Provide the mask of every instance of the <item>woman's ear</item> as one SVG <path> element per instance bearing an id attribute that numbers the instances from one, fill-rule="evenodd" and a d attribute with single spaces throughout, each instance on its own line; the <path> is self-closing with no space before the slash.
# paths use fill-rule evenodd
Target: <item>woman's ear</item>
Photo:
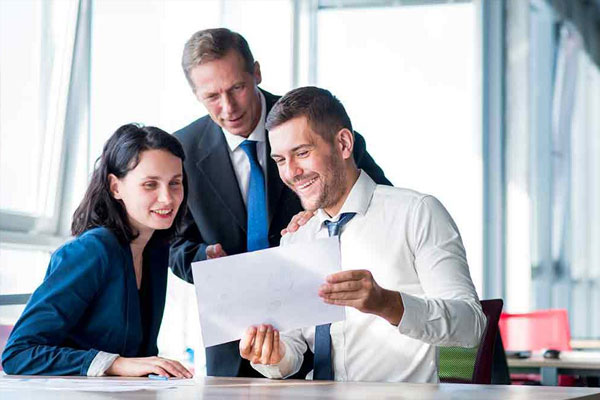
<path id="1" fill-rule="evenodd" d="M 347 159 L 353 156 L 354 136 L 352 132 L 348 128 L 343 128 L 338 132 L 337 136 L 337 140 L 339 148 L 340 148 L 343 159 Z"/>
<path id="2" fill-rule="evenodd" d="M 118 178 L 113 174 L 109 174 L 108 176 L 109 184 L 109 189 L 113 198 L 119 200 L 122 198 L 119 192 L 120 186 L 120 182 Z"/>

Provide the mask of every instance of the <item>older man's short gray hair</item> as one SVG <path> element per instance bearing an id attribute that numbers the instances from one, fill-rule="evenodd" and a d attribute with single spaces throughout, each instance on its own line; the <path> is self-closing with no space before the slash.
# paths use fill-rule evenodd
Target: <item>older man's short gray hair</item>
<path id="1" fill-rule="evenodd" d="M 254 59 L 247 42 L 240 34 L 225 28 L 216 28 L 203 30 L 194 33 L 186 43 L 184 47 L 182 59 L 182 66 L 187 80 L 194 91 L 195 89 L 194 85 L 191 79 L 191 70 L 200 65 L 223 57 L 232 49 L 238 52 L 242 57 L 244 61 L 245 70 L 250 74 L 254 74 Z"/>

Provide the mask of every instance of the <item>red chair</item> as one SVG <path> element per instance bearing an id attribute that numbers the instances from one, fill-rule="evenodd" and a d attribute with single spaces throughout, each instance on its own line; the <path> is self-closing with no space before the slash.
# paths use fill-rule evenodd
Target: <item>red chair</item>
<path id="1" fill-rule="evenodd" d="M 570 331 L 568 319 L 567 310 L 563 309 L 554 309 L 550 310 L 543 310 L 520 314 L 502 313 L 500 318 L 499 325 L 504 345 L 506 351 L 521 351 L 525 350 L 536 351 L 544 349 L 554 349 L 563 351 L 567 351 L 571 350 L 570 339 Z"/>
<path id="2" fill-rule="evenodd" d="M 563 309 L 552 309 L 550 310 L 540 310 L 527 313 L 514 314 L 510 313 L 502 313 L 499 323 L 499 328 L 506 351 L 538 351 L 546 349 L 553 349 L 563 351 L 571 351 L 570 332 L 567 310 Z M 511 378 L 518 381 L 524 380 L 528 382 L 535 381 L 539 381 L 539 376 L 528 374 L 511 374 Z M 574 382 L 574 378 L 567 376 L 559 376 L 559 386 L 571 386 Z"/>

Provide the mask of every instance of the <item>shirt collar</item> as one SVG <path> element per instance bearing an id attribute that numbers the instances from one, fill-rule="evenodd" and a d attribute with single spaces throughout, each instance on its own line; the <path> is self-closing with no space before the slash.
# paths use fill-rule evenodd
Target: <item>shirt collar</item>
<path id="1" fill-rule="evenodd" d="M 367 211 L 377 185 L 364 171 L 361 170 L 358 178 L 341 208 L 338 214 L 330 218 L 323 209 L 318 209 L 316 215 L 322 225 L 327 220 L 337 221 L 342 213 L 352 212 L 361 215 L 365 215 Z"/>
<path id="2" fill-rule="evenodd" d="M 249 138 L 245 138 L 239 135 L 235 135 L 222 128 L 228 146 L 232 152 L 236 150 L 243 141 L 247 140 L 251 140 L 259 142 L 265 142 L 266 138 L 265 130 L 266 108 L 266 101 L 263 94 L 259 89 L 259 93 L 261 104 L 261 115 L 258 124 L 248 137 Z"/>

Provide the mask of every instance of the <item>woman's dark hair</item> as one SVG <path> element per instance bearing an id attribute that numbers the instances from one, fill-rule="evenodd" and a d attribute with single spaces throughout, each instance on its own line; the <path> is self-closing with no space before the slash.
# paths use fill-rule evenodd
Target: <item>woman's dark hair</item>
<path id="1" fill-rule="evenodd" d="M 77 236 L 92 228 L 99 227 L 105 227 L 111 230 L 122 243 L 129 243 L 140 234 L 130 227 L 127 214 L 123 204 L 112 196 L 108 177 L 110 173 L 121 179 L 130 171 L 138 165 L 141 153 L 147 150 L 165 150 L 182 160 L 182 169 L 185 156 L 184 151 L 179 141 L 175 137 L 156 127 L 147 127 L 136 124 L 127 124 L 118 128 L 105 144 L 101 155 L 96 161 L 92 177 L 84 197 L 82 201 L 74 213 L 71 228 L 72 235 Z M 188 191 L 186 173 L 182 171 L 184 196 L 172 226 L 168 229 L 155 232 L 153 238 L 158 236 L 167 240 L 180 230 L 181 223 L 186 210 L 186 204 Z"/>

